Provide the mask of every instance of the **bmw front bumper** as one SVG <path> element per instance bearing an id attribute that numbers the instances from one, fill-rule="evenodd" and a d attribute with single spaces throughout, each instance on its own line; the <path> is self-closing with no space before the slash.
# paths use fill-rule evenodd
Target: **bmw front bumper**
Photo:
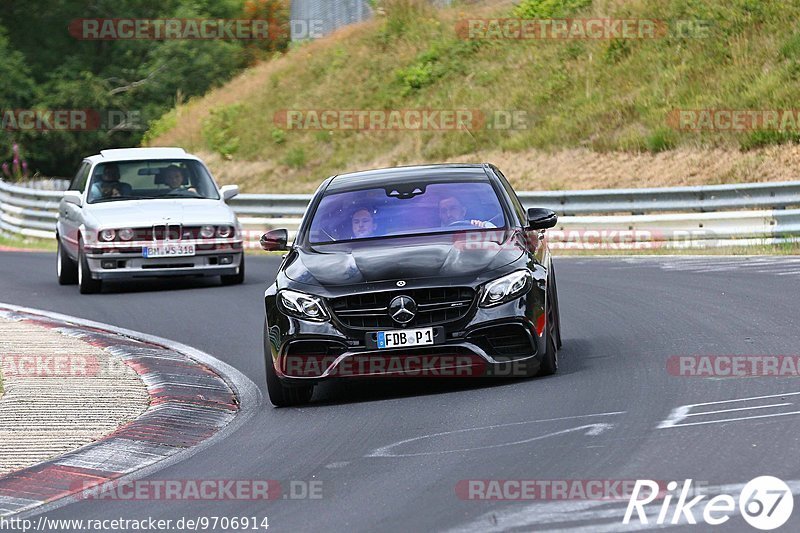
<path id="1" fill-rule="evenodd" d="M 238 249 L 231 247 L 227 249 L 199 250 L 192 256 L 182 256 L 155 258 L 144 258 L 141 253 L 112 250 L 101 252 L 97 250 L 87 250 L 86 259 L 93 279 L 106 280 L 118 280 L 140 278 L 185 276 L 209 276 L 234 275 L 238 273 L 242 262 L 243 252 L 240 243 Z"/>

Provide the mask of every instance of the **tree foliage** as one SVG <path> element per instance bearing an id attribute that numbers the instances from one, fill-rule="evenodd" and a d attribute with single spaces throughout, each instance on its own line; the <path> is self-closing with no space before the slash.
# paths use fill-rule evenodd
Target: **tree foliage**
<path id="1" fill-rule="evenodd" d="M 70 33 L 70 25 L 81 19 L 268 19 L 281 26 L 288 24 L 288 0 L 195 0 L 59 0 L 4 0 L 0 9 L 0 111 L 33 108 L 43 110 L 71 109 L 92 110 L 102 118 L 99 127 L 84 131 L 40 131 L 0 130 L 0 161 L 10 156 L 13 142 L 22 145 L 33 169 L 46 175 L 68 176 L 82 158 L 101 149 L 137 145 L 150 124 L 183 100 L 200 95 L 228 80 L 253 61 L 286 49 L 288 31 L 271 31 L 268 41 L 221 40 L 81 40 Z"/>

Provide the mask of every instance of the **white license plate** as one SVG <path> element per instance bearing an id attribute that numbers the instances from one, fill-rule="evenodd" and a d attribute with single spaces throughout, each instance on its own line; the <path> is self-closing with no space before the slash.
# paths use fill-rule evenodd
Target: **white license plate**
<path id="1" fill-rule="evenodd" d="M 377 333 L 377 345 L 379 349 L 387 348 L 429 345 L 434 344 L 434 339 L 433 328 L 422 328 L 418 329 L 397 330 L 387 331 L 382 331 Z"/>
<path id="2" fill-rule="evenodd" d="M 149 246 L 143 247 L 142 252 L 143 257 L 148 258 L 174 257 L 183 256 L 195 256 L 195 245 L 175 245 Z"/>

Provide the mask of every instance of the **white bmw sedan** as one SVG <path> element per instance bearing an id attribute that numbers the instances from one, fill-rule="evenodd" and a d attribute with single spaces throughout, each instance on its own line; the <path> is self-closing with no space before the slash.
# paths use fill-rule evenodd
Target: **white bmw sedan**
<path id="1" fill-rule="evenodd" d="M 60 285 L 78 283 L 81 293 L 99 292 L 104 280 L 176 276 L 220 276 L 223 284 L 243 283 L 245 270 L 241 227 L 233 211 L 225 202 L 238 194 L 238 186 L 230 185 L 219 188 L 201 160 L 179 148 L 134 148 L 105 150 L 84 160 L 60 203 L 57 227 L 57 274 Z"/>

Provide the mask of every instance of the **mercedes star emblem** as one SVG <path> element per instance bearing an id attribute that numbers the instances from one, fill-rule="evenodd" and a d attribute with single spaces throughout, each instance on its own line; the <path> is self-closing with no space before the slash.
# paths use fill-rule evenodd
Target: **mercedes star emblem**
<path id="1" fill-rule="evenodd" d="M 397 296 L 389 303 L 389 314 L 394 321 L 400 324 L 406 324 L 415 318 L 417 306 L 413 299 L 407 296 Z"/>

